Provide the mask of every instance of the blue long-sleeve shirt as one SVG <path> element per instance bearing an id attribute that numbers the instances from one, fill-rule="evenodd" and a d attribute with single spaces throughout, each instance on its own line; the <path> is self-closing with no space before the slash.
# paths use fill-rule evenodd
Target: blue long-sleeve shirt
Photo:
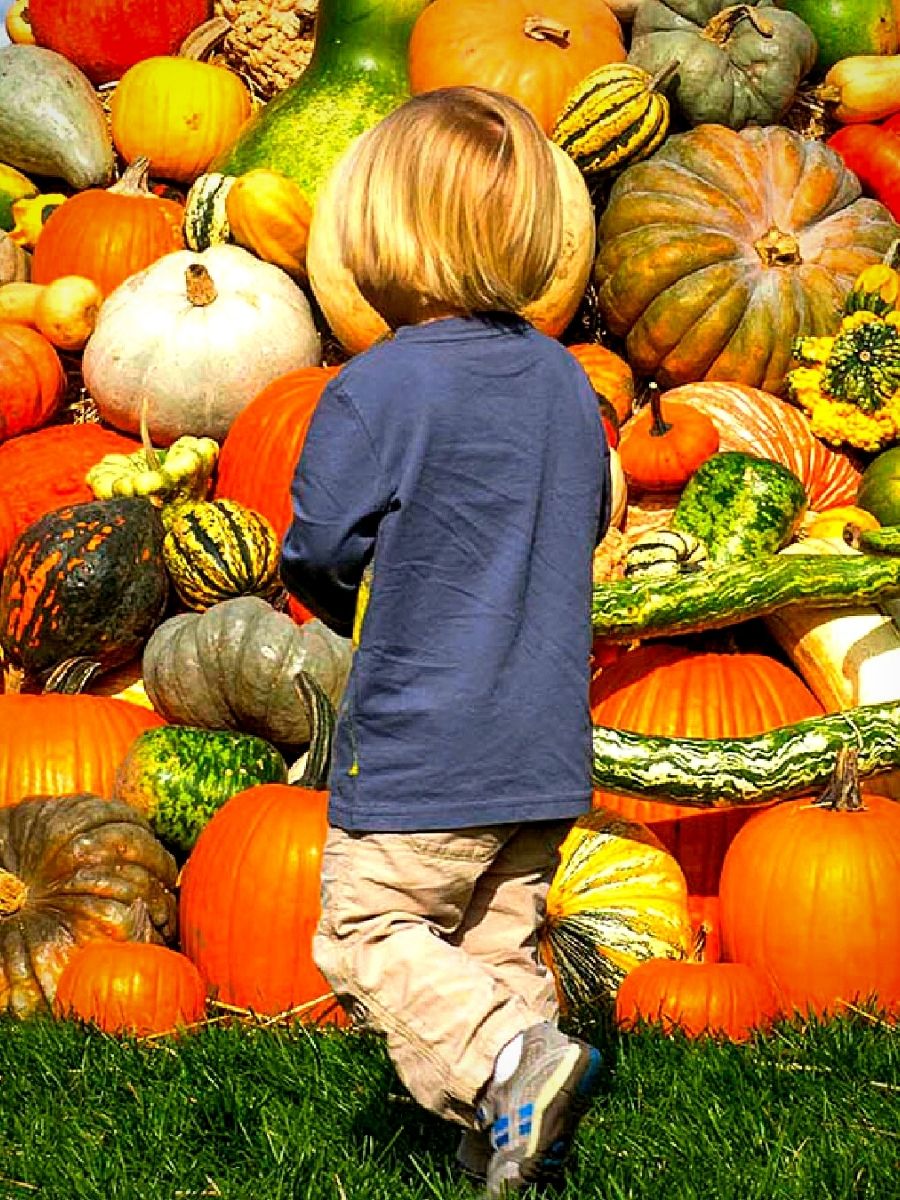
<path id="1" fill-rule="evenodd" d="M 590 718 L 588 705 L 592 552 L 609 515 L 609 457 L 595 395 L 580 365 L 563 347 L 518 318 L 466 317 L 402 327 L 394 337 L 353 358 L 326 387 L 311 422 L 292 487 L 294 519 L 283 542 L 282 575 L 288 589 L 346 634 L 362 569 L 373 562 L 371 595 L 338 717 L 330 781 L 330 822 L 350 831 L 424 831 L 577 816 L 589 807 Z"/>

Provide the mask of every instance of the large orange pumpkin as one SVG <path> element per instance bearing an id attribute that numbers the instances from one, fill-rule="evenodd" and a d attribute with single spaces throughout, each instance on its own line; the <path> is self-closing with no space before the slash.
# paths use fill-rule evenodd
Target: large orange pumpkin
<path id="1" fill-rule="evenodd" d="M 181 883 L 179 921 L 182 949 L 199 969 L 211 994 L 222 1002 L 269 1015 L 293 1013 L 307 1020 L 343 1022 L 343 1014 L 312 958 L 312 939 L 320 911 L 320 862 L 327 830 L 327 793 L 285 784 L 255 785 L 231 798 L 205 826 L 184 868 Z"/>
<path id="2" fill-rule="evenodd" d="M 314 409 L 325 386 L 339 371 L 339 367 L 308 367 L 289 372 L 265 387 L 236 417 L 221 448 L 217 466 L 215 497 L 235 500 L 265 516 L 281 538 L 291 521 L 291 483 Z"/>
<path id="3" fill-rule="evenodd" d="M 148 188 L 148 159 L 139 157 L 129 167 L 118 182 L 108 189 L 92 188 L 75 194 L 54 210 L 42 228 L 35 245 L 32 262 L 32 281 L 46 284 L 64 275 L 78 275 L 94 280 L 105 296 L 127 278 L 148 266 L 164 255 L 184 248 L 183 232 L 184 206 L 176 201 L 156 196 Z"/>
<path id="4" fill-rule="evenodd" d="M 640 733 L 708 738 L 752 735 L 819 714 L 823 708 L 799 676 L 778 660 L 760 653 L 731 653 L 708 651 L 662 641 L 643 644 L 607 666 L 595 677 L 590 691 L 593 723 Z M 716 895 L 721 865 L 729 842 L 757 809 L 753 807 L 705 810 L 597 791 L 594 803 L 646 824 L 678 860 L 686 876 L 690 892 L 706 896 Z"/>
<path id="5" fill-rule="evenodd" d="M 66 384 L 66 376 L 57 352 L 51 343 L 37 331 L 26 326 L 12 323 L 0 323 L 0 442 L 42 426 L 53 416 L 62 400 Z"/>
<path id="6" fill-rule="evenodd" d="M 785 1009 L 827 1017 L 872 999 L 886 1012 L 900 1017 L 900 805 L 865 789 L 860 793 L 852 752 L 842 751 L 833 781 L 818 801 L 801 799 L 783 802 L 753 817 L 736 836 L 723 863 L 720 897 L 723 951 L 726 958 L 747 963 L 769 973 Z"/>
<path id="7" fill-rule="evenodd" d="M 604 0 L 543 0 L 537 5 L 528 0 L 434 0 L 418 17 L 409 42 L 410 83 L 414 94 L 446 86 L 467 85 L 479 86 L 510 95 L 529 109 L 548 135 L 571 90 L 597 66 L 626 59 L 620 22 Z"/>

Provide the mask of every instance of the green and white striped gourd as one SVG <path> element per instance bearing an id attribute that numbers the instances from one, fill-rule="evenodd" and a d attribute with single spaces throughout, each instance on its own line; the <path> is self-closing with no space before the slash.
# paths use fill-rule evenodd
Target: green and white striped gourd
<path id="1" fill-rule="evenodd" d="M 235 177 L 218 172 L 210 172 L 199 176 L 190 187 L 185 200 L 185 212 L 183 229 L 186 247 L 199 253 L 214 245 L 228 242 L 230 238 L 230 227 L 225 204 L 228 192 L 235 181 Z"/>
<path id="2" fill-rule="evenodd" d="M 708 556 L 706 548 L 702 541 L 690 534 L 664 528 L 649 531 L 636 538 L 627 551 L 623 566 L 624 578 L 653 576 L 658 577 L 692 573 L 708 568 Z"/>

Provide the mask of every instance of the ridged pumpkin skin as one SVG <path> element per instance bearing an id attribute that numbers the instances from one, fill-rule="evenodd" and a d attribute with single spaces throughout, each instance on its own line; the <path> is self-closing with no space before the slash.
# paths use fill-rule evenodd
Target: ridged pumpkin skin
<path id="1" fill-rule="evenodd" d="M 0 811 L 0 1010 L 22 1018 L 52 1004 L 60 975 L 73 951 L 81 944 L 104 939 L 165 941 L 174 937 L 176 928 L 176 862 L 151 832 L 145 819 L 124 803 L 88 794 L 32 798 Z"/>
<path id="2" fill-rule="evenodd" d="M 91 1023 L 107 1033 L 146 1036 L 167 1034 L 202 1020 L 206 1006 L 206 988 L 199 971 L 187 957 L 165 946 L 149 943 L 93 942 L 82 947 L 72 954 L 59 979 L 53 1006 L 54 1015 L 63 1018 L 75 1018 Z"/>
<path id="3" fill-rule="evenodd" d="M 845 1013 L 847 1005 L 860 1004 L 875 996 L 880 1007 L 892 1016 L 900 1015 L 900 805 L 863 789 L 861 811 L 834 809 L 802 799 L 784 802 L 756 816 L 736 835 L 723 864 L 720 895 L 721 925 L 724 957 L 753 965 L 770 975 L 785 1010 L 823 1017 Z"/>
<path id="4" fill-rule="evenodd" d="M 149 158 L 153 175 L 189 184 L 200 175 L 219 152 L 232 143 L 251 114 L 251 95 L 242 80 L 229 69 L 210 63 L 172 55 L 149 57 L 129 68 L 114 90 L 110 105 L 113 142 L 127 163 L 143 155 Z"/>
<path id="5" fill-rule="evenodd" d="M 861 197 L 860 183 L 834 151 L 778 125 L 733 131 L 719 125 L 704 125 L 669 138 L 651 158 L 626 168 L 613 187 L 599 225 L 595 275 L 600 309 L 611 333 L 626 339 L 627 357 L 635 372 L 654 377 L 663 388 L 704 379 L 728 379 L 778 393 L 784 384 L 795 336 L 833 333 L 846 294 L 863 268 L 880 260 L 900 230 L 882 204 Z"/>
<path id="6" fill-rule="evenodd" d="M 118 183 L 107 189 L 90 189 L 71 196 L 52 213 L 43 227 L 35 245 L 32 264 L 32 282 L 45 284 L 65 275 L 79 275 L 94 281 L 106 297 L 128 277 L 142 270 L 164 255 L 184 248 L 182 228 L 185 208 L 176 201 L 156 196 L 147 189 L 147 159 L 138 159 L 131 165 Z"/>
<path id="7" fill-rule="evenodd" d="M 51 343 L 37 331 L 22 325 L 0 322 L 0 442 L 37 428 L 49 421 L 61 404 L 66 384 L 66 376 L 57 352 Z"/>
<path id="8" fill-rule="evenodd" d="M 626 360 L 605 347 L 596 343 L 577 343 L 566 346 L 568 350 L 578 359 L 596 392 L 613 406 L 620 425 L 631 416 L 635 395 L 635 383 L 632 371 Z"/>
<path id="9" fill-rule="evenodd" d="M 737 1042 L 747 1042 L 755 1032 L 767 1030 L 779 1012 L 779 1004 L 773 988 L 765 975 L 742 963 L 723 963 L 652 959 L 638 964 L 626 977 L 616 995 L 616 1022 L 624 1029 L 633 1029 L 642 1022 L 659 1023 L 667 1034 L 678 1031 L 692 1038 L 711 1036 Z"/>
<path id="10" fill-rule="evenodd" d="M 602 670 L 591 685 L 591 711 L 594 724 L 641 733 L 710 738 L 741 736 L 762 732 L 822 713 L 821 705 L 798 675 L 774 658 L 762 654 L 705 652 L 669 642 L 641 645 Z M 757 809 L 752 807 L 703 811 L 686 806 L 597 791 L 593 803 L 645 823 L 678 860 L 692 893 L 705 896 L 716 895 L 722 863 L 728 844 Z"/>
<path id="11" fill-rule="evenodd" d="M 538 938 L 543 958 L 554 973 L 561 1005 L 569 1010 L 611 999 L 629 971 L 640 962 L 651 957 L 680 958 L 689 952 L 691 936 L 685 879 L 678 864 L 646 826 L 601 808 L 578 819 L 560 847 L 560 863 L 549 889 L 545 919 Z"/>
<path id="12" fill-rule="evenodd" d="M 163 718 L 151 710 L 105 696 L 46 694 L 0 694 L 0 807 L 12 806 L 27 796 L 87 792 L 102 796 L 112 796 L 117 768 L 135 739 L 143 732 L 164 724 Z"/>
<path id="13" fill-rule="evenodd" d="M 80 68 L 95 85 L 119 79 L 132 64 L 153 55 L 174 54 L 188 33 L 210 16 L 210 0 L 92 0 L 88 11 L 81 0 L 28 0 L 29 21 L 37 44 L 56 51 Z"/>
<path id="14" fill-rule="evenodd" d="M 200 970 L 212 995 L 222 1002 L 273 1016 L 294 1009 L 306 1020 L 344 1021 L 328 985 L 312 960 L 312 939 L 320 911 L 320 862 L 327 830 L 327 793 L 281 784 L 269 784 L 248 789 L 231 798 L 204 828 L 184 868 L 180 887 L 179 922 L 182 949 Z"/>

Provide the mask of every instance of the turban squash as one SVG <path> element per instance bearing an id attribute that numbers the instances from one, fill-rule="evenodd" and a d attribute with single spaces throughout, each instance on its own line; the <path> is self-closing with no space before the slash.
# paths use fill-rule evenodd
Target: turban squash
<path id="1" fill-rule="evenodd" d="M 731 380 L 778 394 L 784 385 L 795 336 L 833 333 L 845 298 L 862 269 L 881 260 L 900 229 L 880 202 L 861 197 L 859 182 L 833 150 L 782 127 L 747 128 L 738 132 L 711 123 L 671 137 L 651 158 L 628 167 L 616 181 L 599 225 L 595 275 L 600 310 L 610 332 L 625 339 L 629 362 L 637 373 L 654 377 L 663 388 L 705 379 Z"/>

